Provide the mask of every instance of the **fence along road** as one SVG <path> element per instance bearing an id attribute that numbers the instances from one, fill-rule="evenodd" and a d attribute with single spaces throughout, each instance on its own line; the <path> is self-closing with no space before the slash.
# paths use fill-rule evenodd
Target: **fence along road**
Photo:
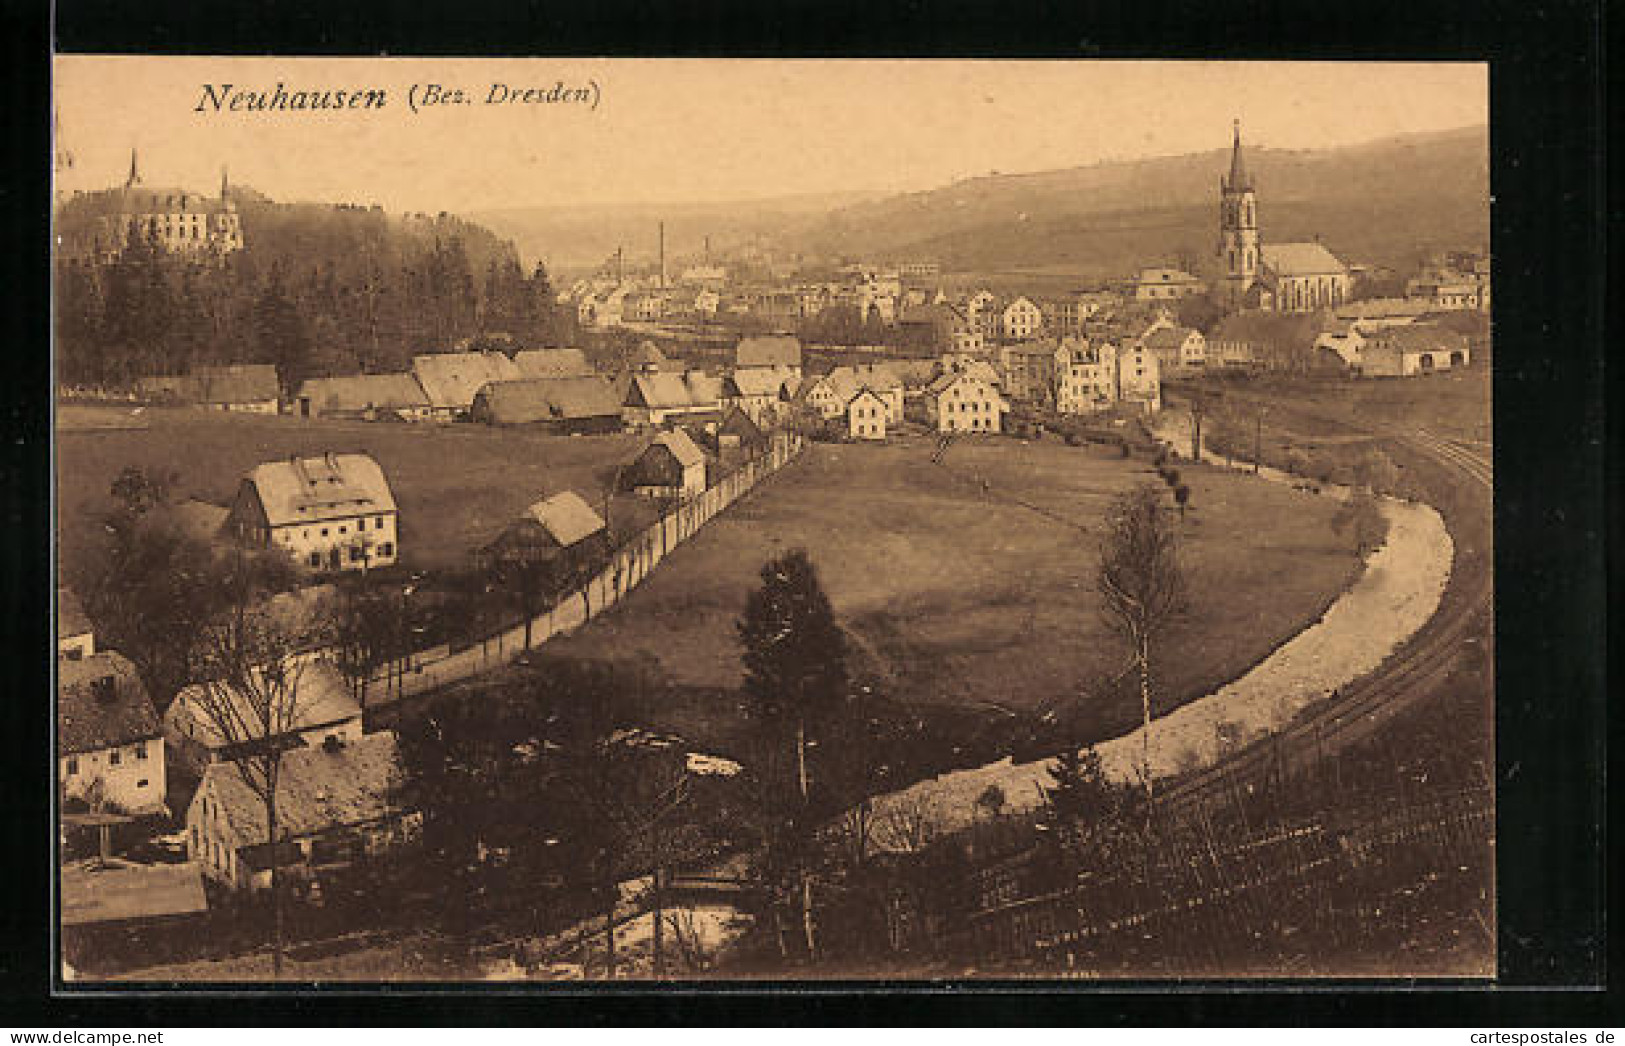
<path id="1" fill-rule="evenodd" d="M 663 559 L 723 510 L 796 457 L 805 445 L 799 435 L 781 434 L 767 453 L 752 460 L 699 495 L 685 502 L 620 547 L 604 570 L 531 621 L 531 649 L 560 634 L 573 631 L 616 604 L 646 578 Z M 369 681 L 369 705 L 381 706 L 478 675 L 509 663 L 526 650 L 524 622 L 454 653 L 447 644 L 411 654 L 403 673 L 397 660 Z"/>

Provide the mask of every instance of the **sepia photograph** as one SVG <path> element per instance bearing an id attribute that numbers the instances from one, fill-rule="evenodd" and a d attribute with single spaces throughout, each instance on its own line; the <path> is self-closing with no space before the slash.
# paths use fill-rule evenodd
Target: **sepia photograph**
<path id="1" fill-rule="evenodd" d="M 270 985 L 854 982 L 1493 981 L 1497 949 L 1490 88 L 1485 62 L 269 57 L 57 54 L 52 64 L 55 671 L 54 853 L 54 892 L 54 980 L 62 990 Z"/>

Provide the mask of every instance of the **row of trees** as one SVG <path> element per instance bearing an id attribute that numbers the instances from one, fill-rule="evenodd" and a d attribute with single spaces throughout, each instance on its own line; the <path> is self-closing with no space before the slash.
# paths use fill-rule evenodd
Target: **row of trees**
<path id="1" fill-rule="evenodd" d="M 145 375 L 182 373 L 201 363 L 274 363 L 289 386 L 311 376 L 407 369 L 413 353 L 438 350 L 486 330 L 510 333 L 525 343 L 552 344 L 562 337 L 571 317 L 558 307 L 547 271 L 539 264 L 527 275 L 510 245 L 455 217 L 392 219 L 379 210 L 309 205 L 279 205 L 245 194 L 238 197 L 246 246 L 222 257 L 202 259 L 165 251 L 150 230 L 139 231 L 113 261 L 102 266 L 59 265 L 55 277 L 58 369 L 66 383 L 123 385 Z"/>

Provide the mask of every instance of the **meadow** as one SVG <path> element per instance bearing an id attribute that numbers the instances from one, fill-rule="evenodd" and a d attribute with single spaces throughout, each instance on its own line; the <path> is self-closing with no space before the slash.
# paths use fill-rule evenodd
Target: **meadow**
<path id="1" fill-rule="evenodd" d="M 1130 729 L 1138 716 L 1138 698 L 1124 682 L 1128 651 L 1103 618 L 1094 583 L 1104 516 L 1115 497 L 1139 482 L 1158 482 L 1149 462 L 1111 450 L 995 437 L 957 442 L 940 465 L 931 462 L 932 441 L 923 438 L 880 445 L 817 445 L 671 555 L 658 573 L 623 602 L 576 634 L 549 643 L 550 653 L 591 658 L 632 658 L 656 664 L 671 684 L 692 694 L 725 692 L 741 680 L 735 623 L 765 561 L 794 547 L 807 548 L 855 652 L 858 669 L 908 705 L 1014 715 L 1061 714 L 1101 738 Z M 1189 591 L 1187 608 L 1162 643 L 1158 711 L 1186 702 L 1235 677 L 1320 615 L 1360 570 L 1350 538 L 1333 533 L 1331 501 L 1223 470 L 1180 463 L 1193 508 L 1178 524 Z"/>
<path id="2" fill-rule="evenodd" d="M 566 436 L 477 425 L 386 424 L 216 413 L 180 408 L 89 407 L 68 404 L 59 415 L 56 464 L 58 520 L 62 557 L 67 561 L 84 549 L 109 501 L 108 488 L 121 469 L 130 466 L 176 473 L 174 495 L 228 505 L 245 473 L 261 462 L 326 452 L 365 452 L 374 456 L 388 477 L 400 510 L 400 540 L 404 566 L 417 570 L 435 570 L 466 565 L 472 549 L 490 538 L 528 504 L 564 490 L 574 490 L 601 512 L 603 495 L 618 468 L 640 450 L 646 439 L 634 435 Z M 639 530 L 653 519 L 653 507 L 644 498 L 616 497 L 611 520 L 617 532 Z"/>

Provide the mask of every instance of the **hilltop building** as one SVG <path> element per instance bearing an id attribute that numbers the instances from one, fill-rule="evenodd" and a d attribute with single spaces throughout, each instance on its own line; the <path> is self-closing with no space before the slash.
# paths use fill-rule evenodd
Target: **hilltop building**
<path id="1" fill-rule="evenodd" d="M 1220 232 L 1218 250 L 1224 274 L 1219 285 L 1220 299 L 1231 308 L 1250 308 L 1290 312 L 1308 312 L 1341 305 L 1348 298 L 1350 287 L 1349 268 L 1318 242 L 1264 245 L 1258 220 L 1255 184 L 1244 162 L 1238 120 L 1235 125 L 1230 172 L 1220 178 Z"/>
<path id="2" fill-rule="evenodd" d="M 218 197 L 177 188 L 148 188 L 143 185 L 136 152 L 132 150 L 129 172 L 123 187 L 75 195 L 63 203 L 57 219 L 57 242 L 60 258 L 75 263 L 105 264 L 113 261 L 136 235 L 148 235 L 160 249 L 177 254 L 222 256 L 243 248 L 244 237 L 236 205 L 229 197 L 229 181 L 223 170 Z"/>

